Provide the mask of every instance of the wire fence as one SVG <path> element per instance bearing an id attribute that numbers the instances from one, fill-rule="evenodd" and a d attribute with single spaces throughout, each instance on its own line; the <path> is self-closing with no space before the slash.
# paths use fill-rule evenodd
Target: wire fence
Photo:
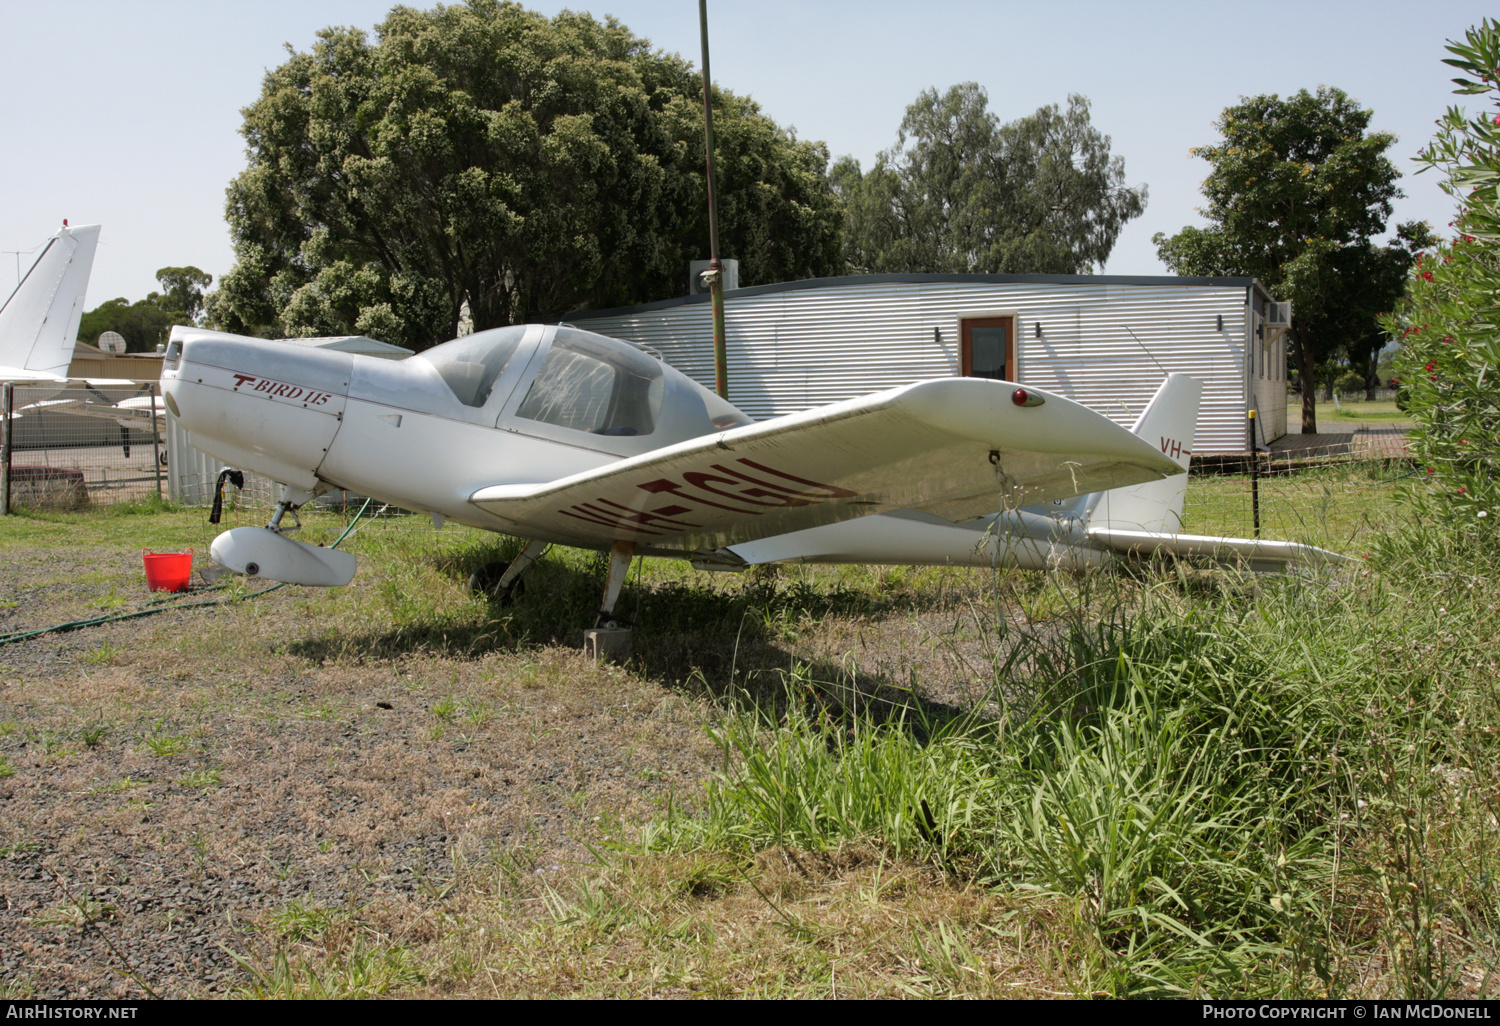
<path id="1" fill-rule="evenodd" d="M 70 510 L 161 496 L 167 455 L 162 435 L 159 391 L 155 385 L 115 388 L 80 384 L 63 386 L 6 385 L 0 407 L 0 511 L 12 508 Z"/>
<path id="2" fill-rule="evenodd" d="M 1189 478 L 1182 525 L 1183 533 L 1228 537 L 1255 537 L 1312 544 L 1344 552 L 1353 552 L 1370 532 L 1386 532 L 1402 507 L 1397 500 L 1403 489 L 1417 483 L 1419 475 L 1410 458 L 1376 446 L 1344 443 L 1312 448 L 1235 455 L 1194 462 Z"/>

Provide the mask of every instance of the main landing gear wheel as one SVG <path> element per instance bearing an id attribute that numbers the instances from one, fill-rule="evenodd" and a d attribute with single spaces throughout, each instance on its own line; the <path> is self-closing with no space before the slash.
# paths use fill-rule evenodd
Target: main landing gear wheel
<path id="1" fill-rule="evenodd" d="M 494 561 L 485 564 L 468 577 L 468 588 L 472 593 L 481 594 L 502 605 L 507 605 L 521 597 L 525 591 L 524 577 L 516 577 L 509 585 L 502 588 L 502 579 L 512 563 L 500 561 Z"/>

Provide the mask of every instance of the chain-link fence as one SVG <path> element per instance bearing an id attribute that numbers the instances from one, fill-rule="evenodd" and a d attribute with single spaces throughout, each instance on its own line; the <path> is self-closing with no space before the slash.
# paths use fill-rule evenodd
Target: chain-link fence
<path id="1" fill-rule="evenodd" d="M 0 508 L 71 509 L 162 496 L 167 452 L 161 432 L 160 390 L 154 385 L 123 387 L 99 387 L 86 384 L 55 386 L 6 385 L 0 386 Z"/>
<path id="2" fill-rule="evenodd" d="M 1229 456 L 1195 462 L 1190 473 L 1182 529 L 1185 533 L 1230 537 L 1256 537 L 1313 544 L 1345 552 L 1354 551 L 1367 533 L 1388 530 L 1392 517 L 1399 514 L 1398 494 L 1418 476 L 1409 458 L 1372 446 L 1343 443 L 1327 446 Z"/>

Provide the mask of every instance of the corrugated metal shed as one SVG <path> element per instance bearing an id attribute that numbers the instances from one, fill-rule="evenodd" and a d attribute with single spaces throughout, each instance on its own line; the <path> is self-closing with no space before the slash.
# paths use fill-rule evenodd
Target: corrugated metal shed
<path id="1" fill-rule="evenodd" d="M 756 418 L 775 417 L 918 380 L 959 374 L 959 331 L 964 318 L 1004 315 L 1015 318 L 1017 380 L 1069 396 L 1124 425 L 1130 425 L 1168 372 L 1185 372 L 1206 380 L 1195 451 L 1204 454 L 1245 450 L 1246 410 L 1257 402 L 1268 442 L 1286 431 L 1285 343 L 1252 347 L 1268 295 L 1252 278 L 1219 278 L 1008 275 L 869 275 L 794 282 L 740 289 L 725 297 L 730 400 Z M 707 296 L 692 296 L 629 308 L 573 312 L 565 318 L 576 326 L 653 347 L 669 362 L 710 388 L 713 384 L 711 311 Z"/>

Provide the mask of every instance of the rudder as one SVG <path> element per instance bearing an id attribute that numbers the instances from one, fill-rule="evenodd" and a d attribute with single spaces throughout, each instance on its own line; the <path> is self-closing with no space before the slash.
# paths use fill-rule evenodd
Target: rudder
<path id="1" fill-rule="evenodd" d="M 1183 469 L 1183 473 L 1166 479 L 1100 493 L 1089 519 L 1090 527 L 1175 534 L 1181 532 L 1187 473 L 1192 452 L 1203 387 L 1202 380 L 1184 374 L 1170 373 L 1137 421 L 1132 433 L 1157 445 Z"/>

